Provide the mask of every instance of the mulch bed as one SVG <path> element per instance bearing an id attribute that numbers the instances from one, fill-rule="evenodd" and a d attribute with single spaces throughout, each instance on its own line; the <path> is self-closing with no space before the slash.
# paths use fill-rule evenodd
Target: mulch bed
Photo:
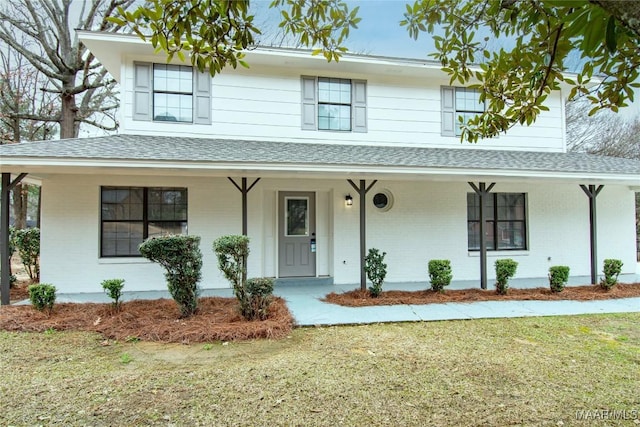
<path id="1" fill-rule="evenodd" d="M 29 280 L 19 280 L 14 286 L 10 288 L 10 299 L 13 303 L 13 301 L 19 301 L 24 300 L 29 298 L 28 287 L 32 282 Z"/>
<path id="2" fill-rule="evenodd" d="M 640 282 L 631 284 L 618 284 L 612 289 L 608 291 L 603 289 L 598 285 L 573 286 L 567 287 L 560 293 L 551 292 L 549 288 L 521 289 L 509 289 L 507 295 L 500 295 L 494 290 L 471 289 L 463 290 L 446 290 L 442 293 L 436 292 L 429 289 L 420 291 L 383 291 L 379 297 L 375 298 L 371 297 L 368 291 L 356 290 L 338 294 L 332 293 L 326 295 L 323 301 L 339 305 L 352 307 L 405 304 L 418 305 L 433 303 L 462 302 L 520 300 L 577 300 L 581 301 L 636 297 L 640 297 Z"/>
<path id="3" fill-rule="evenodd" d="M 200 299 L 197 314 L 189 318 L 181 319 L 176 303 L 169 299 L 147 300 L 137 300 L 123 303 L 120 311 L 115 311 L 110 304 L 76 303 L 61 303 L 55 305 L 52 313 L 40 312 L 29 306 L 3 306 L 0 310 L 0 329 L 8 331 L 20 331 L 41 332 L 51 329 L 59 331 L 69 330 L 97 332 L 109 339 L 122 340 L 139 339 L 145 341 L 188 343 L 272 338 L 276 339 L 286 337 L 292 329 L 294 321 L 283 299 L 275 297 L 269 309 L 269 317 L 263 321 L 245 321 L 238 312 L 237 301 L 233 298 L 205 297 Z"/>

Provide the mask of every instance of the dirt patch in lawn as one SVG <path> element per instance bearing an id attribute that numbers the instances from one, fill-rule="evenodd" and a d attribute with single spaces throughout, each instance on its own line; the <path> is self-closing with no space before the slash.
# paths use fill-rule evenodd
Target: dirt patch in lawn
<path id="1" fill-rule="evenodd" d="M 259 338 L 281 338 L 287 336 L 293 327 L 294 321 L 283 299 L 276 297 L 270 307 L 268 319 L 261 321 L 245 321 L 238 312 L 237 302 L 234 298 L 206 297 L 200 299 L 197 314 L 189 318 L 181 319 L 176 303 L 170 299 L 147 300 L 137 300 L 124 303 L 119 311 L 115 311 L 110 304 L 76 303 L 61 303 L 55 305 L 52 313 L 40 312 L 29 306 L 3 306 L 0 310 L 0 329 L 11 331 L 24 331 L 41 332 L 49 330 L 76 330 L 97 332 L 110 339 L 121 340 L 137 339 L 147 341 L 188 343 L 239 340 L 245 340 Z"/>
<path id="2" fill-rule="evenodd" d="M 368 291 L 356 290 L 340 293 L 329 293 L 322 301 L 351 307 L 406 304 L 417 305 L 434 303 L 518 300 L 576 300 L 580 301 L 640 297 L 640 282 L 632 284 L 619 284 L 610 290 L 604 290 L 598 285 L 573 286 L 567 287 L 560 293 L 551 292 L 549 288 L 521 289 L 509 289 L 507 295 L 500 295 L 494 290 L 471 289 L 463 290 L 446 290 L 441 293 L 430 290 L 414 291 L 385 291 L 377 298 L 371 297 Z"/>

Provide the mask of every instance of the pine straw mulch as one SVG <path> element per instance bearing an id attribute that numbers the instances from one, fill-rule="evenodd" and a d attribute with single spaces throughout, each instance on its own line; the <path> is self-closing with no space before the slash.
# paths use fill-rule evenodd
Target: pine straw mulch
<path id="1" fill-rule="evenodd" d="M 52 313 L 40 312 L 29 306 L 3 306 L 0 310 L 0 329 L 10 331 L 42 332 L 51 329 L 59 331 L 68 330 L 98 332 L 108 339 L 121 340 L 139 339 L 145 341 L 191 343 L 269 338 L 277 339 L 287 336 L 292 329 L 294 321 L 283 299 L 275 296 L 269 310 L 269 317 L 263 321 L 246 321 L 239 315 L 236 298 L 204 297 L 199 299 L 198 312 L 189 318 L 179 319 L 179 311 L 175 302 L 169 299 L 147 300 L 136 300 L 124 303 L 118 312 L 110 304 L 82 303 L 61 303 L 55 305 Z"/>
<path id="2" fill-rule="evenodd" d="M 561 293 L 555 293 L 547 288 L 521 289 L 509 289 L 507 295 L 500 295 L 494 290 L 471 289 L 461 290 L 446 290 L 442 293 L 433 291 L 430 289 L 418 291 L 383 291 L 381 295 L 376 298 L 371 297 L 368 291 L 363 291 L 359 289 L 338 294 L 334 293 L 328 293 L 322 301 L 344 306 L 354 307 L 403 304 L 414 305 L 420 305 L 434 303 L 492 301 L 519 300 L 576 300 L 580 301 L 640 297 L 640 283 L 626 284 L 619 283 L 612 289 L 608 291 L 597 285 L 590 285 L 566 287 Z"/>
<path id="3" fill-rule="evenodd" d="M 24 300 L 29 298 L 28 286 L 32 284 L 32 281 L 28 279 L 24 280 L 19 280 L 15 283 L 13 287 L 10 288 L 10 301 L 14 302 L 15 301 L 19 301 Z"/>

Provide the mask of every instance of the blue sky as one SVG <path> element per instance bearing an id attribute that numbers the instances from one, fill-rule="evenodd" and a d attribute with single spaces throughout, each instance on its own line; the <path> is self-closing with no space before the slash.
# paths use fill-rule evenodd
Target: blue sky
<path id="1" fill-rule="evenodd" d="M 422 34 L 416 42 L 410 37 L 406 28 L 399 25 L 408 2 L 404 0 L 348 0 L 350 7 L 360 6 L 359 15 L 362 19 L 357 30 L 352 31 L 347 42 L 347 46 L 351 52 L 374 55 L 424 59 L 428 58 L 428 53 L 433 52 L 433 43 L 430 34 Z M 277 24 L 281 18 L 276 10 L 268 10 L 269 1 L 259 0 L 251 3 L 256 12 L 256 22 L 263 30 L 266 40 L 270 34 L 277 33 Z"/>
<path id="2" fill-rule="evenodd" d="M 351 34 L 348 46 L 351 51 L 376 55 L 416 58 L 427 58 L 428 53 L 433 52 L 433 43 L 430 34 L 422 33 L 416 42 L 409 35 L 405 27 L 401 27 L 399 23 L 403 18 L 403 14 L 406 9 L 407 2 L 402 0 L 363 0 L 349 2 L 360 7 L 359 15 L 362 19 L 358 29 Z"/>

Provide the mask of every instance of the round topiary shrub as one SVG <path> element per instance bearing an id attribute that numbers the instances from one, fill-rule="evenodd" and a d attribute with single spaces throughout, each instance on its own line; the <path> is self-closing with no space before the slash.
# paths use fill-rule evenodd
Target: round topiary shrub
<path id="1" fill-rule="evenodd" d="M 51 314 L 56 298 L 56 287 L 50 284 L 43 283 L 39 284 L 35 284 L 28 287 L 29 297 L 31 303 L 34 308 L 40 311 L 47 311 Z"/>
<path id="2" fill-rule="evenodd" d="M 430 260 L 428 263 L 428 269 L 431 286 L 431 290 L 438 292 L 443 292 L 445 287 L 451 283 L 452 277 L 452 270 L 450 260 Z"/>
<path id="3" fill-rule="evenodd" d="M 553 266 L 549 268 L 549 280 L 550 288 L 552 292 L 561 292 L 565 287 L 568 281 L 570 269 L 568 266 Z"/>

